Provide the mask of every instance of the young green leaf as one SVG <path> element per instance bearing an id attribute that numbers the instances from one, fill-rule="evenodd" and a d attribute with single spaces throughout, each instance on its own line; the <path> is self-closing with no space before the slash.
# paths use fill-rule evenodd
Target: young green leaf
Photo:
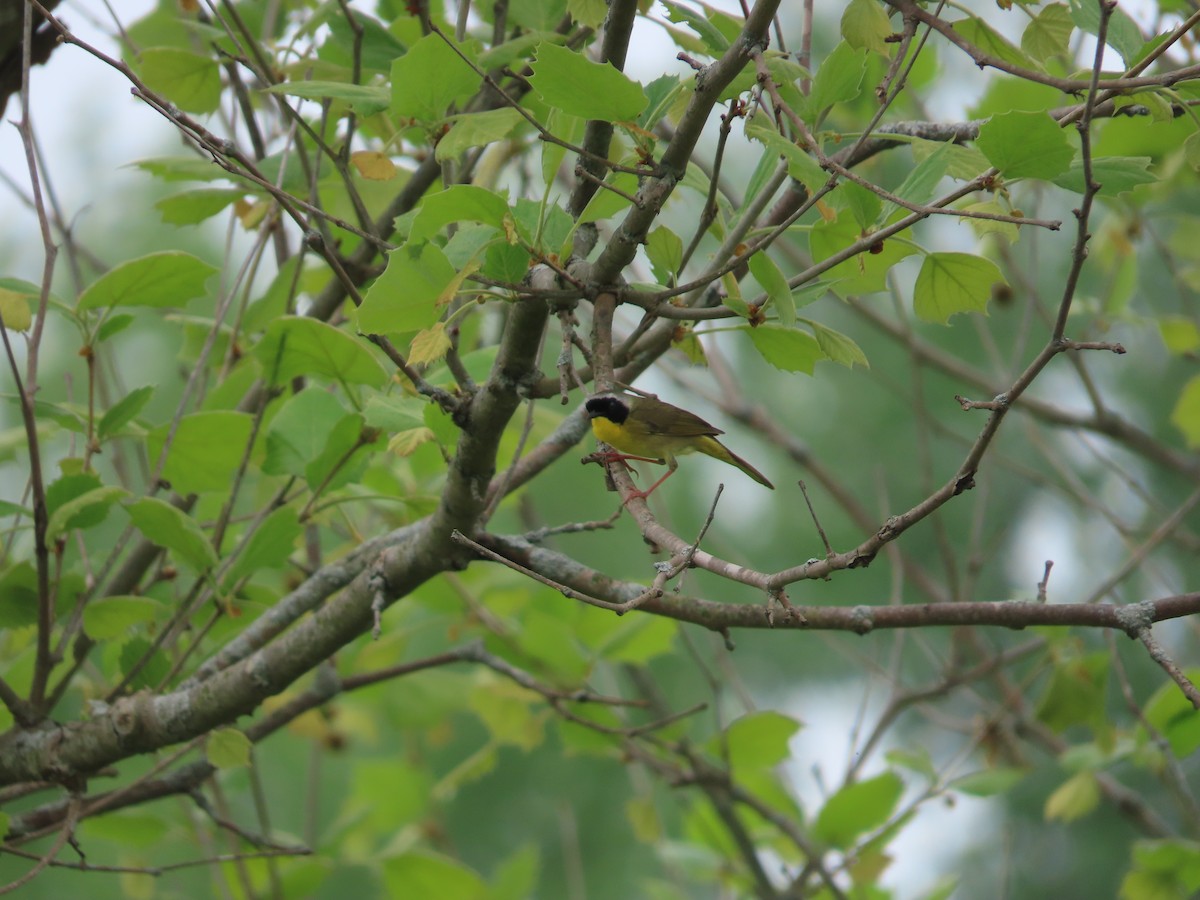
<path id="1" fill-rule="evenodd" d="M 390 111 L 396 118 L 436 121 L 444 117 L 452 104 L 467 98 L 479 88 L 482 79 L 442 35 L 428 34 L 411 46 L 408 52 L 394 61 L 391 68 L 392 89 Z"/>
<path id="2" fill-rule="evenodd" d="M 903 782 L 895 773 L 887 772 L 875 777 L 844 786 L 827 800 L 817 817 L 813 830 L 814 837 L 838 848 L 849 848 L 859 835 L 880 827 L 887 822 L 903 792 Z"/>
<path id="3" fill-rule="evenodd" d="M 422 241 L 409 243 L 389 253 L 387 267 L 368 291 L 358 312 L 358 327 L 365 333 L 395 334 L 416 331 L 431 326 L 442 314 L 436 303 L 457 274 L 441 249 L 431 243 Z"/>
<path id="4" fill-rule="evenodd" d="M 189 112 L 203 114 L 214 112 L 219 106 L 222 88 L 220 71 L 215 58 L 172 47 L 152 47 L 140 51 L 138 69 L 147 86 L 164 96 L 181 109 Z"/>
<path id="5" fill-rule="evenodd" d="M 299 375 L 323 377 L 335 381 L 380 387 L 387 382 L 387 374 L 376 358 L 363 342 L 334 327 L 310 317 L 287 316 L 274 320 L 252 352 L 273 384 L 284 384 Z"/>
<path id="6" fill-rule="evenodd" d="M 216 567 L 217 555 L 208 537 L 197 522 L 175 506 L 157 498 L 145 497 L 125 506 L 135 527 L 153 544 L 167 548 L 195 569 L 201 571 Z"/>
<path id="7" fill-rule="evenodd" d="M 815 338 L 803 330 L 767 323 L 756 327 L 742 326 L 739 330 L 746 334 L 765 361 L 784 371 L 799 371 L 811 375 L 817 361 L 826 358 Z"/>
<path id="8" fill-rule="evenodd" d="M 181 495 L 211 491 L 228 491 L 232 477 L 240 465 L 251 433 L 252 419 L 248 414 L 231 411 L 213 411 L 190 414 L 181 418 L 172 440 L 161 475 Z M 156 428 L 147 435 L 147 451 L 152 462 L 160 457 L 170 427 L 169 422 Z"/>
<path id="9" fill-rule="evenodd" d="M 988 159 L 1007 179 L 1029 178 L 1052 179 L 1067 169 L 1075 153 L 1064 132 L 1047 113 L 1014 111 L 1001 115 L 994 116 L 980 128 L 976 144 Z"/>
<path id="10" fill-rule="evenodd" d="M 963 312 L 976 312 L 985 313 L 993 285 L 1006 283 L 998 267 L 991 261 L 976 255 L 961 253 L 932 253 L 925 257 L 914 288 L 914 310 L 923 321 L 945 324 L 951 316 Z"/>
<path id="11" fill-rule="evenodd" d="M 533 88 L 548 105 L 580 118 L 614 122 L 635 120 L 648 103 L 640 85 L 609 64 L 595 63 L 579 53 L 548 42 L 538 45 L 537 60 L 532 64 L 533 74 L 529 81 Z"/>
<path id="12" fill-rule="evenodd" d="M 215 267 L 187 253 L 179 251 L 163 251 L 134 259 L 115 267 L 103 275 L 84 291 L 78 302 L 78 309 L 83 310 L 116 306 L 182 307 L 191 299 L 205 294 L 205 282 L 218 271 Z"/>
<path id="13" fill-rule="evenodd" d="M 101 418 L 97 427 L 97 436 L 102 441 L 116 433 L 138 415 L 153 395 L 155 387 L 150 384 L 133 390 L 107 410 Z"/>

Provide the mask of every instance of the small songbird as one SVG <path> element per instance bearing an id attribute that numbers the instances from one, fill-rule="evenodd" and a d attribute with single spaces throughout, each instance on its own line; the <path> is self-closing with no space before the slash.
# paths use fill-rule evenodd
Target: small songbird
<path id="1" fill-rule="evenodd" d="M 645 498 L 675 472 L 678 466 L 676 455 L 699 452 L 737 467 L 762 485 L 774 489 L 772 483 L 752 465 L 729 450 L 715 437 L 724 433 L 693 413 L 656 399 L 631 395 L 598 394 L 589 398 L 585 403 L 595 437 L 621 453 L 609 454 L 609 459 L 618 460 L 632 459 L 665 464 L 669 467 L 665 474 L 645 491 L 637 491 L 633 496 Z"/>

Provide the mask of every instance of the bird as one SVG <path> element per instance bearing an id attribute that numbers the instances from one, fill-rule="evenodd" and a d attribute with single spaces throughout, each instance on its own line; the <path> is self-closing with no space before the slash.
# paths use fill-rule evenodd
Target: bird
<path id="1" fill-rule="evenodd" d="M 657 399 L 626 394 L 596 394 L 587 399 L 585 405 L 595 437 L 619 452 L 605 455 L 608 461 L 632 459 L 668 465 L 668 471 L 645 491 L 635 491 L 629 499 L 647 497 L 677 470 L 678 464 L 676 457 L 684 453 L 699 452 L 739 468 L 751 478 L 770 489 L 775 486 L 752 465 L 732 452 L 716 438 L 724 432 L 692 413 Z"/>

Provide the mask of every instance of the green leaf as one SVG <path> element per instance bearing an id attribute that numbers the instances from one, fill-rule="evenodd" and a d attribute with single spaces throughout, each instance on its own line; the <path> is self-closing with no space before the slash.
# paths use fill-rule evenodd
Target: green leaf
<path id="1" fill-rule="evenodd" d="M 865 354 L 855 341 L 842 333 L 809 319 L 804 319 L 805 324 L 811 327 L 821 350 L 830 360 L 850 368 L 857 364 L 869 369 L 869 363 Z"/>
<path id="2" fill-rule="evenodd" d="M 667 10 L 667 17 L 672 22 L 687 25 L 700 37 L 704 50 L 714 57 L 723 54 L 729 47 L 729 41 L 721 31 L 711 22 L 707 18 L 685 6 L 667 0 L 663 0 L 663 5 Z"/>
<path id="3" fill-rule="evenodd" d="M 79 300 L 77 309 L 83 310 L 116 306 L 182 307 L 191 299 L 205 294 L 205 282 L 219 270 L 190 254 L 179 251 L 164 251 L 131 260 L 110 270 L 84 291 Z"/>
<path id="4" fill-rule="evenodd" d="M 1169 354 L 1177 356 L 1191 353 L 1200 348 L 1200 324 L 1188 317 L 1172 315 L 1158 317 L 1157 323 L 1161 337 Z"/>
<path id="5" fill-rule="evenodd" d="M 973 796 L 988 797 L 1008 792 L 1028 774 L 1022 769 L 1001 767 L 984 770 L 961 777 L 951 783 L 951 789 Z"/>
<path id="6" fill-rule="evenodd" d="M 812 119 L 818 123 L 830 107 L 840 103 L 850 102 L 860 95 L 867 68 L 867 52 L 852 48 L 849 43 L 842 41 L 829 53 L 814 76 L 809 97 L 809 108 Z"/>
<path id="7" fill-rule="evenodd" d="M 9 629 L 22 628 L 37 623 L 38 611 L 38 577 L 35 569 L 30 563 L 22 561 L 4 570 L 0 577 L 0 626 Z"/>
<path id="8" fill-rule="evenodd" d="M 171 47 L 155 47 L 141 51 L 137 68 L 147 86 L 164 96 L 181 109 L 193 113 L 204 114 L 214 112 L 219 106 L 222 88 L 220 70 L 214 58 Z"/>
<path id="9" fill-rule="evenodd" d="M 148 541 L 171 551 L 199 572 L 217 566 L 217 555 L 208 537 L 197 522 L 175 506 L 158 498 L 146 497 L 125 506 L 133 523 Z"/>
<path id="10" fill-rule="evenodd" d="M 921 139 L 913 139 L 910 144 L 914 160 L 919 164 L 935 153 L 946 154 L 946 174 L 952 178 L 964 181 L 972 180 L 985 170 L 990 168 L 987 158 L 976 148 L 945 142 L 938 142 Z"/>
<path id="11" fill-rule="evenodd" d="M 884 5 L 876 0 L 851 0 L 843 13 L 840 24 L 841 33 L 847 44 L 854 49 L 867 49 L 885 56 L 891 56 L 891 47 L 886 41 L 894 32 Z"/>
<path id="12" fill-rule="evenodd" d="M 360 476 L 370 449 L 382 436 L 377 436 L 368 444 L 362 443 L 365 438 L 363 417 L 356 413 L 348 413 L 332 427 L 320 454 L 304 469 L 304 477 L 313 490 L 322 489 L 329 491 L 356 480 Z"/>
<path id="13" fill-rule="evenodd" d="M 1170 417 L 1170 421 L 1182 432 L 1189 447 L 1194 448 L 1200 447 L 1200 375 L 1191 377 L 1182 390 Z"/>
<path id="14" fill-rule="evenodd" d="M 1074 27 L 1071 14 L 1066 5 L 1059 3 L 1053 3 L 1044 7 L 1029 23 L 1022 34 L 1021 41 L 1021 49 L 1032 58 L 1045 60 L 1057 57 L 1067 57 L 1069 52 L 1069 40 Z"/>
<path id="15" fill-rule="evenodd" d="M 925 257 L 914 288 L 914 310 L 921 319 L 928 322 L 945 324 L 954 314 L 971 311 L 985 313 L 993 285 L 1006 283 L 997 266 L 989 260 L 975 255 L 962 253 L 932 253 Z"/>
<path id="16" fill-rule="evenodd" d="M 102 441 L 116 433 L 138 415 L 153 395 L 155 387 L 150 384 L 133 390 L 107 410 L 101 418 L 97 427 L 97 436 Z"/>
<path id="17" fill-rule="evenodd" d="M 118 486 L 105 486 L 93 489 L 59 506 L 50 517 L 47 525 L 46 538 L 48 542 L 53 542 L 61 535 L 74 528 L 86 528 L 101 523 L 114 502 L 128 495 L 128 491 Z"/>
<path id="18" fill-rule="evenodd" d="M 877 252 L 866 249 L 823 272 L 821 277 L 829 282 L 828 288 L 843 297 L 886 290 L 886 276 L 891 267 L 904 258 L 917 252 L 910 242 L 903 239 L 909 232 L 905 231 L 877 245 Z M 822 220 L 814 224 L 809 237 L 810 252 L 814 262 L 822 262 L 863 238 L 863 230 L 858 227 L 851 216 L 840 215 L 833 221 Z"/>
<path id="19" fill-rule="evenodd" d="M 661 285 L 674 286 L 676 274 L 682 264 L 683 244 L 678 235 L 664 226 L 658 226 L 650 232 L 645 243 L 646 252 L 654 276 Z"/>
<path id="20" fill-rule="evenodd" d="M 245 191 L 229 188 L 201 188 L 180 193 L 157 201 L 154 205 L 160 212 L 165 223 L 175 225 L 189 225 L 198 223 L 219 213 L 229 205 L 245 195 Z"/>
<path id="21" fill-rule="evenodd" d="M 1047 821 L 1073 822 L 1093 811 L 1100 803 L 1100 789 L 1093 772 L 1078 772 L 1058 788 L 1047 798 L 1044 808 L 1044 816 Z"/>
<path id="22" fill-rule="evenodd" d="M 780 324 L 791 328 L 796 322 L 796 309 L 786 277 L 775 262 L 763 250 L 750 256 L 748 263 L 751 274 L 765 291 L 777 314 Z"/>
<path id="23" fill-rule="evenodd" d="M 876 777 L 846 785 L 828 799 L 818 815 L 813 828 L 813 836 L 837 848 L 849 848 L 858 836 L 885 824 L 895 808 L 903 791 L 903 782 L 895 773 L 886 772 Z"/>
<path id="24" fill-rule="evenodd" d="M 251 535 L 246 545 L 224 577 L 224 584 L 231 586 L 244 576 L 252 576 L 260 570 L 279 568 L 286 564 L 303 532 L 297 513 L 292 507 L 282 507 L 269 514 Z"/>
<path id="25" fill-rule="evenodd" d="M 302 477 L 308 464 L 320 454 L 328 441 L 330 431 L 346 414 L 346 410 L 335 396 L 320 388 L 308 387 L 286 401 L 272 420 L 266 435 L 266 454 L 262 466 L 263 472 L 273 475 L 293 475 Z"/>
<path id="26" fill-rule="evenodd" d="M 358 327 L 365 333 L 401 333 L 417 331 L 431 326 L 442 315 L 439 305 L 444 293 L 454 284 L 457 273 L 442 251 L 431 242 L 409 243 L 389 253 L 386 269 L 368 291 L 358 312 Z"/>
<path id="27" fill-rule="evenodd" d="M 1165 737 L 1174 756 L 1181 760 L 1188 758 L 1200 747 L 1200 718 L 1188 699 L 1173 682 L 1167 681 L 1150 697 L 1145 706 L 1145 716 L 1147 723 Z M 1200 670 L 1190 669 L 1184 673 L 1193 683 L 1200 681 Z"/>
<path id="28" fill-rule="evenodd" d="M 111 596 L 92 601 L 85 607 L 83 614 L 83 627 L 86 634 L 94 640 L 101 641 L 124 637 L 133 628 L 154 621 L 163 608 L 160 602 L 152 598 L 139 596 Z"/>
<path id="29" fill-rule="evenodd" d="M 614 122 L 634 120 L 647 104 L 647 99 L 640 85 L 609 64 L 599 64 L 587 59 L 582 53 L 544 42 L 538 45 L 536 61 L 532 65 L 533 75 L 528 81 L 546 104 L 581 118 Z"/>
<path id="30" fill-rule="evenodd" d="M 743 715 L 728 726 L 724 736 L 724 746 L 728 753 L 729 764 L 735 774 L 747 769 L 762 769 L 774 767 L 790 757 L 789 741 L 802 727 L 801 723 L 792 718 L 773 711 L 763 711 Z M 718 756 L 721 751 L 721 740 L 714 736 L 709 750 Z"/>
<path id="31" fill-rule="evenodd" d="M 210 732 L 205 743 L 205 754 L 208 762 L 218 769 L 244 768 L 250 765 L 251 757 L 252 743 L 244 733 L 234 728 L 222 727 Z"/>
<path id="32" fill-rule="evenodd" d="M 121 673 L 126 674 L 131 673 L 136 665 L 140 664 L 145 656 L 149 653 L 149 659 L 131 679 L 130 686 L 135 690 L 146 688 L 156 688 L 167 676 L 170 670 L 170 663 L 160 650 L 152 650 L 150 641 L 138 634 L 122 643 L 118 663 Z M 159 832 L 160 838 L 162 831 L 161 826 Z"/>
<path id="33" fill-rule="evenodd" d="M 785 371 L 800 371 L 811 375 L 817 361 L 826 358 L 816 339 L 809 333 L 799 329 L 766 323 L 757 327 L 745 326 L 738 329 L 746 333 L 762 357 L 773 366 Z"/>
<path id="34" fill-rule="evenodd" d="M 210 491 L 228 491 L 231 479 L 241 462 L 251 433 L 252 416 L 232 411 L 212 411 L 191 414 L 181 418 L 168 451 L 162 475 L 180 495 Z M 160 456 L 170 428 L 168 423 L 152 430 L 147 436 L 147 447 L 150 459 L 155 462 Z"/>
<path id="35" fill-rule="evenodd" d="M 1110 662 L 1106 653 L 1097 652 L 1064 660 L 1055 665 L 1051 678 L 1036 710 L 1037 719 L 1059 734 L 1074 725 L 1088 724 L 1103 728 L 1106 722 L 1105 707 L 1106 688 Z"/>
<path id="36" fill-rule="evenodd" d="M 31 326 L 33 318 L 33 309 L 30 295 L 13 291 L 5 288 L 0 288 L 0 322 L 6 330 L 17 332 L 24 332 Z"/>
<path id="37" fill-rule="evenodd" d="M 453 185 L 440 192 L 427 195 L 420 203 L 409 234 L 409 244 L 424 241 L 436 234 L 446 225 L 466 221 L 479 222 L 502 229 L 510 210 L 507 199 L 495 192 L 476 185 Z"/>
<path id="38" fill-rule="evenodd" d="M 506 137 L 525 120 L 516 109 L 505 108 L 460 114 L 450 118 L 451 129 L 436 144 L 435 155 L 438 161 L 452 160 L 469 148 L 487 145 Z"/>
<path id="39" fill-rule="evenodd" d="M 1173 900 L 1180 897 L 1193 897 L 1200 888 L 1200 843 L 1176 838 L 1159 840 L 1140 840 L 1133 844 L 1131 869 L 1122 884 L 1119 896 L 1122 900 Z"/>
<path id="40" fill-rule="evenodd" d="M 757 113 L 745 124 L 745 133 L 747 138 L 763 143 L 769 151 L 784 158 L 787 163 L 789 175 L 804 184 L 811 192 L 815 192 L 829 180 L 830 176 L 820 165 L 814 157 L 779 133 L 766 114 Z"/>
<path id="41" fill-rule="evenodd" d="M 489 897 L 493 900 L 522 900 L 535 896 L 539 873 L 542 869 L 537 845 L 533 843 L 526 843 L 496 867 L 491 880 Z M 603 12 L 605 6 L 602 0 L 597 0 Z"/>
<path id="42" fill-rule="evenodd" d="M 388 374 L 363 342 L 330 325 L 309 317 L 285 316 L 274 321 L 252 352 L 261 363 L 272 384 L 285 384 L 300 375 L 324 377 L 339 382 L 381 387 L 387 382 Z"/>
<path id="43" fill-rule="evenodd" d="M 1115 6 L 1109 18 L 1106 31 L 1106 43 L 1120 54 L 1125 65 L 1129 66 L 1139 55 L 1145 42 L 1141 31 L 1129 14 L 1123 11 L 1120 6 Z M 1084 0 L 1070 0 L 1070 17 L 1080 29 L 1094 36 L 1098 36 L 1100 23 L 1100 5 Z"/>
<path id="44" fill-rule="evenodd" d="M 110 338 L 132 324 L 134 320 L 134 316 L 130 314 L 122 313 L 107 316 L 96 333 L 95 340 L 97 344 Z"/>
<path id="45" fill-rule="evenodd" d="M 344 101 L 359 115 L 370 116 L 389 108 L 393 92 L 385 85 L 363 85 L 344 82 L 310 80 L 312 81 L 285 82 L 262 88 L 266 92 L 287 95 L 315 101 L 330 99 Z"/>
<path id="46" fill-rule="evenodd" d="M 992 57 L 1019 67 L 1040 71 L 1044 71 L 1043 66 L 1007 40 L 985 22 L 977 17 L 971 17 L 953 22 L 952 27 L 959 35 L 984 54 L 986 64 L 986 57 Z"/>
<path id="47" fill-rule="evenodd" d="M 1156 183 L 1160 178 L 1149 170 L 1153 158 L 1144 157 L 1101 157 L 1092 159 L 1092 178 L 1100 184 L 1099 196 L 1115 197 L 1128 192 L 1140 185 Z M 1084 192 L 1084 175 L 1082 159 L 1073 159 L 1068 169 L 1052 179 L 1054 184 L 1080 194 Z"/>
<path id="48" fill-rule="evenodd" d="M 423 410 L 426 404 L 423 400 L 398 395 L 390 396 L 375 395 L 369 398 L 364 409 L 364 418 L 367 425 L 389 432 L 395 432 L 424 426 Z"/>
<path id="49" fill-rule="evenodd" d="M 523 247 L 502 241 L 497 241 L 488 246 L 484 259 L 482 271 L 486 276 L 502 282 L 519 285 L 528 271 L 532 256 Z"/>
<path id="50" fill-rule="evenodd" d="M 875 225 L 879 219 L 882 208 L 882 202 L 878 193 L 856 182 L 844 181 L 837 186 L 834 198 L 841 201 L 840 209 L 848 210 L 861 229 L 865 230 Z"/>
<path id="51" fill-rule="evenodd" d="M 422 121 L 436 121 L 444 117 L 452 104 L 468 98 L 478 90 L 482 79 L 460 55 L 440 35 L 428 34 L 412 45 L 407 53 L 394 61 L 391 68 L 392 95 L 390 111 L 394 116 Z"/>
<path id="52" fill-rule="evenodd" d="M 631 201 L 621 194 L 632 196 L 636 195 L 639 184 L 638 177 L 630 173 L 618 172 L 609 174 L 604 181 L 605 187 L 601 187 L 594 193 L 577 220 L 580 224 L 601 221 L 611 217 L 631 206 Z"/>
<path id="53" fill-rule="evenodd" d="M 229 179 L 230 175 L 211 161 L 194 156 L 184 157 L 158 157 L 139 160 L 130 164 L 164 181 L 170 182 L 179 181 L 217 181 Z"/>
<path id="54" fill-rule="evenodd" d="M 1007 179 L 1030 178 L 1050 179 L 1066 171 L 1075 153 L 1062 130 L 1047 113 L 1014 111 L 994 116 L 981 127 L 976 144 L 988 159 Z"/>
<path id="55" fill-rule="evenodd" d="M 487 896 L 486 884 L 478 874 L 459 861 L 427 850 L 412 850 L 394 856 L 386 857 L 374 864 L 381 870 L 385 895 L 395 897 L 435 897 L 439 900 L 478 900 Z"/>
<path id="56" fill-rule="evenodd" d="M 946 141 L 930 154 L 918 162 L 892 194 L 915 205 L 924 205 L 931 199 L 938 184 L 947 174 L 953 145 Z M 897 204 L 889 200 L 883 204 L 876 223 L 882 224 L 888 221 L 897 208 Z"/>

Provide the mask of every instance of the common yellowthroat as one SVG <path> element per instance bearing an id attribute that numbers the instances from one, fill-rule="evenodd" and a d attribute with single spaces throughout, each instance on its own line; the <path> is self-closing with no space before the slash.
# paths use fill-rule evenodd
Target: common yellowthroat
<path id="1" fill-rule="evenodd" d="M 675 472 L 678 466 L 676 456 L 684 453 L 699 452 L 735 466 L 764 486 L 773 489 L 773 484 L 753 466 L 726 448 L 715 436 L 725 433 L 694 414 L 659 400 L 640 396 L 603 394 L 590 397 L 585 404 L 595 437 L 622 453 L 613 455 L 613 459 L 633 459 L 668 464 L 669 470 L 647 490 L 636 492 L 635 496 L 646 497 Z"/>

